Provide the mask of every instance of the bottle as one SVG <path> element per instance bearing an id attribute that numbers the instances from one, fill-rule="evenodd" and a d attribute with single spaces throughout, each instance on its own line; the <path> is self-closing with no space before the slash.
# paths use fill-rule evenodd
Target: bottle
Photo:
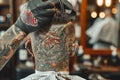
<path id="1" fill-rule="evenodd" d="M 78 56 L 78 62 L 81 63 L 83 62 L 83 57 L 82 59 L 84 51 L 82 46 L 80 46 L 79 45 L 77 54 Z"/>
<path id="2" fill-rule="evenodd" d="M 111 55 L 111 59 L 110 62 L 111 60 L 111 65 L 117 65 L 117 48 L 113 46 L 110 47 L 112 51 Z"/>
<path id="3" fill-rule="evenodd" d="M 9 12 L 6 16 L 6 19 L 7 23 L 10 23 L 11 18 L 11 14 Z"/>
<path id="4" fill-rule="evenodd" d="M 27 52 L 25 49 L 20 49 L 19 52 L 19 61 L 24 64 L 26 63 L 24 62 L 26 62 L 28 57 Z"/>
<path id="5" fill-rule="evenodd" d="M 90 66 L 92 66 L 91 57 L 92 56 L 88 54 L 84 54 L 83 57 L 83 65 Z"/>
<path id="6" fill-rule="evenodd" d="M 101 55 L 100 57 L 99 55 L 93 62 L 93 66 L 96 67 L 100 67 L 100 63 L 102 59 Z"/>

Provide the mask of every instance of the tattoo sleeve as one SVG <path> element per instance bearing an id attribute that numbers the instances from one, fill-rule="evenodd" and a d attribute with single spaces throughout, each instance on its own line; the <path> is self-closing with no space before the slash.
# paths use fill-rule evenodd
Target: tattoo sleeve
<path id="1" fill-rule="evenodd" d="M 0 39 L 0 70 L 4 67 L 9 60 L 11 58 L 18 47 L 21 41 L 25 38 L 26 34 L 24 32 L 14 25 L 10 27 Z"/>

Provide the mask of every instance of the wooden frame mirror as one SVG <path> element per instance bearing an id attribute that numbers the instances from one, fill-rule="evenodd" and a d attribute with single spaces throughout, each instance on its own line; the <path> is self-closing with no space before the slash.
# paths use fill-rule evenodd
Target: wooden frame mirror
<path id="1" fill-rule="evenodd" d="M 80 10 L 82 10 L 80 11 L 80 26 L 81 26 L 81 37 L 80 37 L 80 45 L 82 45 L 84 50 L 84 52 L 85 54 L 90 54 L 90 55 L 111 55 L 112 50 L 111 49 L 98 49 L 98 50 L 96 50 L 87 46 L 86 42 L 87 42 L 86 29 L 87 29 L 87 17 L 89 16 L 87 15 L 88 13 L 87 13 L 87 6 L 88 6 L 88 2 L 89 0 L 82 0 L 82 2 L 80 6 L 81 9 Z M 120 48 L 117 48 L 117 52 L 120 53 Z M 92 0 L 90 0 L 92 2 Z M 113 0 L 112 1 L 113 1 Z M 120 4 L 120 3 L 119 3 Z M 120 7 L 120 6 L 119 7 Z M 120 8 L 119 8 L 120 9 Z M 120 17 L 119 18 L 120 18 Z M 119 26 L 120 27 L 120 26 Z M 120 41 L 120 40 L 119 41 Z"/>

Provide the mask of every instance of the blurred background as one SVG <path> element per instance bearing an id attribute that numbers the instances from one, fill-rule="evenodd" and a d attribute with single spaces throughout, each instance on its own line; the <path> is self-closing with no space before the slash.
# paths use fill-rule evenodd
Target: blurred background
<path id="1" fill-rule="evenodd" d="M 74 8 L 77 12 L 76 19 L 74 22 L 75 34 L 76 39 L 74 44 L 79 46 L 78 47 L 75 56 L 70 57 L 70 74 L 73 75 L 77 75 L 82 77 L 88 80 L 120 80 L 120 0 L 67 0 L 71 2 Z M 25 48 L 25 41 L 23 41 L 13 57 L 12 58 L 7 64 L 1 72 L 0 70 L 0 80 L 19 80 L 24 77 L 28 76 L 29 74 L 34 73 L 34 62 L 33 58 Z M 26 1 L 24 0 L 0 0 L 0 38 L 4 33 L 16 20 L 19 15 L 21 9 L 21 5 Z"/>

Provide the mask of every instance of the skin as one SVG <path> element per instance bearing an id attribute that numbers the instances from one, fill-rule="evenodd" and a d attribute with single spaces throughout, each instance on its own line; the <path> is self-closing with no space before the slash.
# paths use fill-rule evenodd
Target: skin
<path id="1" fill-rule="evenodd" d="M 67 23 L 69 24 L 63 24 L 59 26 L 55 25 L 51 27 L 49 31 L 44 32 L 38 31 L 31 34 L 31 42 L 33 51 L 35 58 L 35 65 L 36 70 L 41 71 L 69 71 L 69 56 L 71 52 L 72 54 L 72 47 L 73 49 L 72 45 L 75 38 L 74 37 L 74 27 L 73 27 L 71 22 Z"/>
<path id="2" fill-rule="evenodd" d="M 21 41 L 25 38 L 26 34 L 21 30 L 13 25 L 14 26 L 10 26 L 12 27 L 8 29 L 4 35 L 4 37 L 3 35 L 0 39 L 0 70 L 3 68 L 10 58 L 11 58 L 18 47 Z"/>
<path id="3" fill-rule="evenodd" d="M 37 31 L 32 33 L 31 36 L 32 47 L 35 59 L 35 66 L 36 70 L 41 71 L 69 71 L 69 57 L 73 51 L 72 52 L 73 47 L 72 45 L 74 41 L 75 37 L 74 36 L 74 27 L 73 27 L 71 22 L 67 24 L 63 24 L 59 26 L 56 25 L 51 27 L 49 30 L 41 31 Z M 26 36 L 26 34 L 21 30 L 13 25 L 14 26 L 10 26 L 12 27 L 8 29 L 4 35 L 4 36 L 1 37 L 0 42 L 0 69 L 1 69 L 5 66 L 8 61 L 14 54 L 16 50 L 20 44 Z"/>
<path id="4" fill-rule="evenodd" d="M 71 52 L 71 48 L 73 41 L 74 41 L 72 31 L 73 33 L 74 29 L 66 27 L 67 25 L 66 26 L 56 27 L 56 26 L 49 29 L 48 27 L 44 28 L 44 30 L 37 31 L 33 33 L 32 32 L 33 37 L 31 37 L 32 42 L 32 46 L 33 52 L 35 57 L 36 69 L 40 71 L 69 71 L 69 55 L 72 51 Z M 26 34 L 21 30 L 13 25 L 12 27 L 8 29 L 4 35 L 0 40 L 0 68 L 1 70 L 4 66 L 12 56 L 20 44 L 26 36 Z"/>

